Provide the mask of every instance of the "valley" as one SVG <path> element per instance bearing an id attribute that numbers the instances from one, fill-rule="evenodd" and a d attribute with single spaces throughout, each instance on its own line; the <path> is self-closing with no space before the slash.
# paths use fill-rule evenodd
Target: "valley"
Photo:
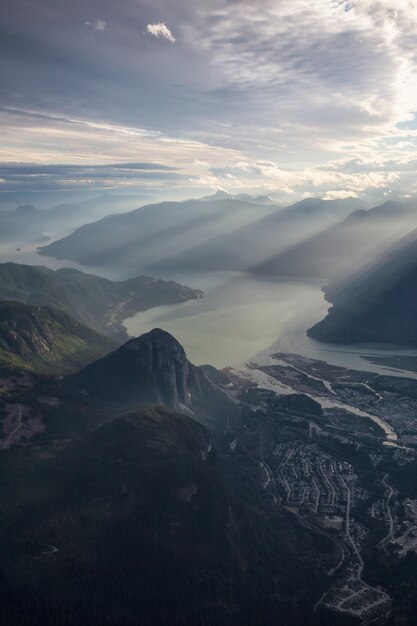
<path id="1" fill-rule="evenodd" d="M 416 492 L 413 477 L 417 467 L 417 350 L 407 345 L 325 343 L 305 332 L 326 317 L 328 283 L 321 276 L 261 274 L 258 267 L 248 270 L 193 268 L 155 259 L 159 253 L 151 244 L 160 224 L 150 208 L 134 210 L 121 230 L 132 242 L 129 249 L 119 246 L 118 257 L 86 274 L 80 262 L 43 256 L 47 267 L 32 263 L 39 257 L 30 245 L 12 255 L 30 264 L 0 263 L 0 333 L 2 358 L 0 461 L 9 477 L 0 503 L 8 571 L 0 595 L 10 608 L 9 622 L 21 625 L 14 593 L 22 594 L 26 615 L 54 614 L 60 602 L 72 620 L 143 618 L 144 608 L 138 609 L 137 593 L 146 609 L 146 626 L 171 624 L 172 614 L 180 624 L 252 626 L 255 612 L 257 625 L 274 626 L 278 615 L 286 626 L 322 626 L 366 624 L 392 625 L 391 616 L 410 616 L 413 599 L 409 570 L 417 566 Z M 263 206 L 264 217 L 253 219 L 259 205 L 217 196 L 192 203 L 154 205 L 161 216 L 176 205 L 187 228 L 203 236 L 208 223 L 213 232 L 228 223 L 232 240 L 236 215 L 221 216 L 216 203 L 245 211 L 248 222 L 260 226 L 293 222 L 281 207 Z M 84 607 L 72 601 L 92 568 L 105 572 L 104 580 L 92 582 L 88 604 Z M 329 209 L 324 203 L 295 205 L 295 224 L 313 207 L 312 221 Z M 139 217 L 143 218 L 150 246 L 136 249 L 134 227 Z M 150 568 L 138 568 L 133 581 L 125 564 L 144 552 Z M 104 252 L 112 234 L 106 219 L 97 222 Z M 77 233 L 85 248 L 94 225 Z M 170 252 L 181 245 L 180 230 L 172 225 L 174 238 Z M 168 604 L 158 608 L 160 577 Z M 68 462 L 76 464 L 67 479 L 64 468 Z M 196 222 L 190 215 L 201 206 L 203 213 Z M 34 522 L 27 523 L 26 510 L 34 510 Z M 109 223 L 124 224 L 123 214 Z M 386 573 L 392 567 L 397 572 L 395 580 Z M 118 592 L 108 598 L 107 585 Z M 187 580 L 183 589 L 172 580 Z"/>
<path id="2" fill-rule="evenodd" d="M 3 0 L 0 29 L 0 626 L 417 626 L 417 0 L 192 0 L 35 0 Z"/>

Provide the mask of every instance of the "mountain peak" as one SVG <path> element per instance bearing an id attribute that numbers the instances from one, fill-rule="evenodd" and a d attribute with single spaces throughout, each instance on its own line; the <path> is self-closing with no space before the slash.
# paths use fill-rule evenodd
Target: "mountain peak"
<path id="1" fill-rule="evenodd" d="M 232 197 L 229 193 L 223 190 L 219 189 L 217 191 L 212 194 L 200 198 L 200 200 L 207 201 L 222 200 L 227 199 L 231 199 Z"/>
<path id="2" fill-rule="evenodd" d="M 179 343 L 175 338 L 175 337 L 168 332 L 160 328 L 153 328 L 152 330 L 138 337 L 131 339 L 126 345 L 139 341 L 148 340 L 153 340 L 151 341 L 159 340 L 163 340 L 163 341 Z"/>
<path id="3" fill-rule="evenodd" d="M 130 340 L 118 349 L 83 369 L 76 377 L 91 395 L 98 396 L 107 402 L 120 404 L 127 408 L 162 404 L 170 408 L 192 407 L 193 410 L 208 399 L 212 401 L 216 393 L 214 386 L 206 377 L 203 371 L 188 362 L 183 346 L 171 335 L 162 329 L 156 328 L 149 332 Z"/>
<path id="4" fill-rule="evenodd" d="M 159 349 L 168 353 L 176 352 L 185 362 L 186 358 L 185 351 L 181 345 L 171 334 L 164 330 L 159 328 L 154 328 L 153 330 L 140 336 L 130 340 L 119 348 L 120 351 L 133 352 L 137 352 L 143 350 L 147 346 L 151 346 L 154 351 Z"/>
<path id="5" fill-rule="evenodd" d="M 20 216 L 32 216 L 38 213 L 38 211 L 36 207 L 32 205 L 28 204 L 29 205 L 24 205 L 18 206 L 15 210 L 15 215 Z"/>

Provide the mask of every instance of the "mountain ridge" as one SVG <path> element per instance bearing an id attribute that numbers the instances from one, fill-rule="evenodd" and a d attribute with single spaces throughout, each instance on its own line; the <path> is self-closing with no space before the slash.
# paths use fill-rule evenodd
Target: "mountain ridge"
<path id="1" fill-rule="evenodd" d="M 415 286 L 417 282 L 417 229 L 398 242 L 379 260 L 340 281 L 334 281 L 325 288 L 326 299 L 332 304 L 326 317 L 308 330 L 308 335 L 312 338 L 331 343 L 379 343 L 417 346 L 417 299 Z"/>
<path id="2" fill-rule="evenodd" d="M 8 262 L 0 264 L 0 301 L 5 299 L 19 301 L 34 305 L 52 306 L 65 312 L 76 320 L 98 332 L 106 335 L 121 343 L 129 338 L 122 324 L 123 320 L 141 311 L 157 306 L 178 303 L 192 299 L 202 297 L 202 292 L 179 284 L 173 281 L 165 281 L 144 276 L 139 276 L 122 281 L 114 281 L 70 268 L 55 270 L 42 266 L 31 266 Z"/>
<path id="3" fill-rule="evenodd" d="M 9 367 L 33 370 L 38 372 L 63 373 L 76 370 L 89 362 L 93 361 L 114 349 L 116 345 L 110 338 L 101 335 L 77 322 L 65 313 L 51 307 L 28 305 L 23 303 L 10 301 L 0 301 L 0 360 L 4 366 Z"/>

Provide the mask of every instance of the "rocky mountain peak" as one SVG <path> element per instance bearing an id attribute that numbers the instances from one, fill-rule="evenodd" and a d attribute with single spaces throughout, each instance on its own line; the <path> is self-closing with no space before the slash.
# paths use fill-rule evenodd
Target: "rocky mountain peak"
<path id="1" fill-rule="evenodd" d="M 182 346 L 175 338 L 166 331 L 157 328 L 139 337 L 132 339 L 118 349 L 83 369 L 76 377 L 90 395 L 99 396 L 106 402 L 121 404 L 126 408 L 154 405 L 161 405 L 178 410 L 188 407 L 193 411 L 203 410 L 207 403 L 218 402 L 219 390 L 206 376 L 203 370 L 190 363 Z M 224 394 L 220 393 L 222 400 Z"/>

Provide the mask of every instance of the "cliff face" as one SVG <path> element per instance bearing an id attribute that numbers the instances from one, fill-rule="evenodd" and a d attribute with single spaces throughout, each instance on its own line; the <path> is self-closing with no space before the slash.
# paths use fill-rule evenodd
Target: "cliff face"
<path id="1" fill-rule="evenodd" d="M 108 338 L 102 336 L 79 323 L 66 314 L 51 307 L 33 306 L 16 302 L 0 302 L 0 354 L 2 361 L 43 371 L 50 369 L 63 372 L 72 369 L 76 369 L 112 350 L 115 344 Z"/>
<path id="2" fill-rule="evenodd" d="M 201 369 L 193 365 L 188 361 L 184 350 L 177 340 L 168 333 L 160 329 L 155 329 L 141 337 L 131 340 L 115 351 L 98 361 L 84 368 L 75 378 L 87 391 L 89 395 L 98 396 L 108 401 L 124 405 L 140 405 L 161 404 L 174 409 L 185 407 L 193 408 L 214 400 L 225 399 L 217 387 L 209 380 Z"/>
<path id="3" fill-rule="evenodd" d="M 139 377 L 142 371 L 146 372 L 153 383 L 155 392 L 161 401 L 174 408 L 178 408 L 181 404 L 190 405 L 192 396 L 191 389 L 195 387 L 196 381 L 198 387 L 198 378 L 195 374 L 194 368 L 188 361 L 183 347 L 169 334 L 156 328 L 152 332 L 130 341 L 120 348 L 119 353 L 122 358 L 126 358 L 126 362 L 134 369 Z"/>

